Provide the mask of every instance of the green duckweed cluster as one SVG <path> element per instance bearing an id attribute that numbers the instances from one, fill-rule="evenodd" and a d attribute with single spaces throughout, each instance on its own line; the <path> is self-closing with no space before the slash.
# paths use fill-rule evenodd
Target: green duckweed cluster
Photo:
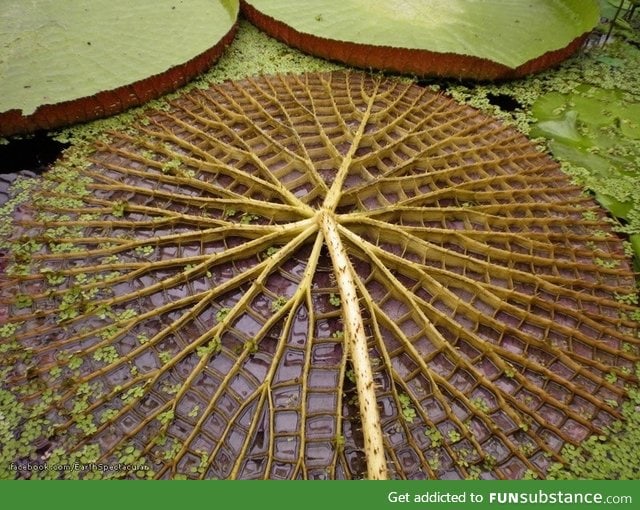
<path id="1" fill-rule="evenodd" d="M 562 452 L 564 458 L 568 461 L 567 465 L 556 464 L 552 465 L 547 475 L 549 479 L 565 480 L 576 479 L 637 480 L 640 463 L 640 450 L 638 446 L 640 442 L 640 390 L 636 388 L 629 388 L 629 400 L 622 405 L 622 413 L 624 420 L 613 423 L 604 434 L 592 436 L 585 441 L 578 448 L 566 444 Z M 640 378 L 640 365 L 636 373 Z"/>
<path id="2" fill-rule="evenodd" d="M 11 190 L 11 198 L 4 204 L 0 208 L 0 250 L 8 250 L 11 244 L 9 240 L 14 229 L 14 222 L 15 212 L 17 208 L 28 200 L 31 193 L 36 184 L 36 180 L 23 177 L 19 177 L 13 184 Z"/>

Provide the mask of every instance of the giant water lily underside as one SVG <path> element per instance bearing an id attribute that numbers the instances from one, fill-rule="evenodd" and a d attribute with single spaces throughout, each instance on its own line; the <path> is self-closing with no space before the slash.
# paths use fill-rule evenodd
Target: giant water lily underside
<path id="1" fill-rule="evenodd" d="M 114 133 L 74 167 L 73 186 L 53 170 L 25 209 L 1 290 L 6 321 L 3 342 L 4 391 L 12 390 L 31 414 L 14 434 L 22 435 L 32 419 L 46 420 L 46 432 L 15 454 L 17 463 L 92 450 L 94 461 L 117 463 L 124 458 L 148 467 L 147 476 L 209 478 L 520 478 L 528 474 L 543 476 L 551 463 L 560 462 L 564 444 L 576 444 L 614 421 L 636 358 L 637 338 L 620 297 L 634 292 L 634 279 L 618 239 L 600 209 L 562 174 L 557 164 L 514 129 L 448 97 L 413 84 L 356 72 L 248 79 L 190 92 L 128 132 Z"/>

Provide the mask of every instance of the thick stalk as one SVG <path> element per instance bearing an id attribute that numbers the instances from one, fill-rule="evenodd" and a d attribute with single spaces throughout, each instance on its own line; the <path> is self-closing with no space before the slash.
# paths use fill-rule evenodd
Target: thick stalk
<path id="1" fill-rule="evenodd" d="M 387 479 L 387 471 L 380 417 L 378 410 L 370 358 L 368 353 L 367 340 L 356 288 L 353 269 L 348 258 L 345 248 L 340 238 L 334 214 L 325 209 L 319 216 L 320 225 L 335 268 L 337 281 L 340 293 L 345 327 L 345 339 L 348 352 L 352 362 L 356 383 L 364 440 L 364 446 L 367 463 L 367 474 L 369 479 Z"/>

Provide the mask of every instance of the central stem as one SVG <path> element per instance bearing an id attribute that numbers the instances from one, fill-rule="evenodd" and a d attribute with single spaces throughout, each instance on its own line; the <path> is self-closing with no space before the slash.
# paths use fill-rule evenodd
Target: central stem
<path id="1" fill-rule="evenodd" d="M 326 209 L 321 211 L 318 217 L 324 238 L 332 259 L 341 298 L 345 328 L 345 338 L 348 354 L 351 359 L 355 376 L 364 440 L 364 447 L 367 460 L 367 474 L 369 479 L 387 479 L 387 471 L 382 432 L 366 335 L 355 282 L 355 274 L 339 234 L 335 215 Z"/>

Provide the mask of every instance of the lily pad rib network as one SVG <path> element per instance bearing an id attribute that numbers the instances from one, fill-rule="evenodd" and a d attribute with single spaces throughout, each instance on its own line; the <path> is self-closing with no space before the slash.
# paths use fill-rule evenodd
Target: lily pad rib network
<path id="1" fill-rule="evenodd" d="M 104 463 L 133 455 L 152 477 L 235 478 L 520 478 L 529 475 L 544 476 L 551 462 L 562 462 L 562 445 L 576 444 L 615 421 L 637 358 L 636 326 L 625 314 L 635 309 L 615 298 L 633 292 L 634 280 L 620 243 L 595 203 L 570 184 L 554 162 L 513 129 L 469 107 L 418 86 L 359 73 L 330 73 L 250 79 L 193 91 L 127 134 L 112 133 L 110 142 L 97 146 L 86 163 L 50 173 L 36 196 L 14 244 L 14 259 L 0 291 L 12 331 L 2 342 L 9 371 L 3 389 L 19 388 L 17 399 L 52 426 L 45 445 L 31 443 L 33 457 L 48 452 L 82 453 Z M 72 171 L 74 186 L 60 176 Z"/>

